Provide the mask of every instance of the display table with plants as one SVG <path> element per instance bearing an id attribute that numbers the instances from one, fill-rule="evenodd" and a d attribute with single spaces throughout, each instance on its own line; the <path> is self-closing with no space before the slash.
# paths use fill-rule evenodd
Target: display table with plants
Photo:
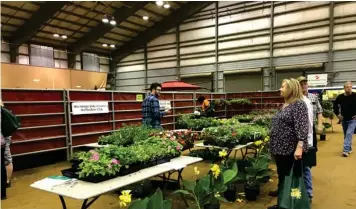
<path id="1" fill-rule="evenodd" d="M 180 170 L 189 165 L 202 161 L 202 159 L 200 158 L 185 156 L 181 156 L 171 160 L 171 161 L 163 164 L 149 167 L 139 171 L 133 174 L 122 176 L 116 177 L 112 179 L 99 183 L 99 184 L 87 182 L 79 180 L 71 181 L 73 180 L 65 181 L 59 185 L 54 186 L 48 183 L 47 178 L 36 182 L 31 185 L 32 188 L 34 188 L 59 195 L 63 208 L 66 208 L 66 204 L 63 197 L 71 198 L 83 201 L 82 209 L 86 209 L 98 198 L 102 195 L 112 191 L 114 191 L 125 186 L 159 175 L 174 170 L 177 165 L 180 165 Z M 124 193 L 128 195 L 125 197 L 120 198 L 120 202 L 129 199 L 128 194 Z M 90 201 L 87 201 L 92 198 L 94 198 Z M 117 162 L 113 163 L 116 164 Z"/>

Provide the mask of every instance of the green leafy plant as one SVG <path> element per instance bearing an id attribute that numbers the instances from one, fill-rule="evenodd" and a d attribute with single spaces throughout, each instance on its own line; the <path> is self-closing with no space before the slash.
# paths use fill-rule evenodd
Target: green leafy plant
<path id="1" fill-rule="evenodd" d="M 322 105 L 323 110 L 331 110 L 332 112 L 333 108 L 333 103 L 331 101 L 327 100 L 323 100 L 321 105 Z"/>
<path id="2" fill-rule="evenodd" d="M 324 116 L 322 117 L 333 119 L 334 117 L 334 112 L 331 110 L 324 109 L 322 115 Z"/>
<path id="3" fill-rule="evenodd" d="M 241 105 L 248 104 L 246 105 L 251 104 L 253 103 L 248 99 L 232 99 L 231 101 L 230 99 L 230 104 L 232 105 L 235 104 L 239 104 Z"/>
<path id="4" fill-rule="evenodd" d="M 233 148 L 234 147 L 239 143 L 238 137 L 236 132 L 233 127 L 229 126 L 219 126 L 217 127 L 212 127 L 206 128 L 202 134 L 201 133 L 201 138 L 203 139 L 205 144 L 216 145 L 216 146 Z"/>
<path id="5" fill-rule="evenodd" d="M 195 157 L 199 157 L 205 160 L 211 161 L 214 162 L 218 160 L 219 158 L 219 151 L 216 149 L 211 149 L 207 148 L 205 149 L 201 149 L 193 150 L 189 152 L 189 156 Z"/>
<path id="6" fill-rule="evenodd" d="M 172 194 L 179 194 L 188 195 L 194 198 L 196 204 L 196 208 L 203 209 L 204 205 L 211 204 L 220 204 L 220 201 L 227 202 L 227 200 L 223 197 L 223 193 L 228 189 L 226 185 L 234 179 L 238 173 L 236 163 L 232 169 L 227 169 L 221 173 L 221 167 L 215 164 L 210 168 L 211 172 L 207 175 L 198 180 L 198 182 L 194 181 L 189 181 L 183 180 L 184 190 L 177 190 Z"/>
<path id="7" fill-rule="evenodd" d="M 233 117 L 239 121 L 239 122 L 243 123 L 247 123 L 251 122 L 254 118 L 256 116 L 252 115 L 245 114 L 243 115 L 237 115 Z"/>
<path id="8" fill-rule="evenodd" d="M 146 197 L 145 199 L 138 199 L 134 201 L 129 205 L 128 209 L 171 209 L 172 205 L 172 201 L 170 200 L 164 200 L 163 197 L 161 190 L 158 188 L 156 192 L 150 197 Z"/>

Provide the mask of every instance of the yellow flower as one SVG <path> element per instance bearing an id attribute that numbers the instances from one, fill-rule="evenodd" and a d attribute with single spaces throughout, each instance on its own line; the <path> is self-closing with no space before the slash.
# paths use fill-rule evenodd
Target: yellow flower
<path id="1" fill-rule="evenodd" d="M 211 170 L 215 179 L 217 179 L 220 174 L 221 170 L 220 172 L 220 167 L 216 164 L 214 164 L 210 170 Z"/>
<path id="2" fill-rule="evenodd" d="M 244 201 L 241 199 L 237 199 L 236 202 L 242 203 Z"/>
<path id="3" fill-rule="evenodd" d="M 226 157 L 227 155 L 227 151 L 225 150 L 221 150 L 223 151 L 219 151 L 219 157 Z"/>
<path id="4" fill-rule="evenodd" d="M 217 193 L 215 193 L 215 197 L 217 198 L 221 196 L 220 195 L 217 191 Z"/>
<path id="5" fill-rule="evenodd" d="M 268 135 L 266 138 L 265 136 L 264 142 L 268 142 L 270 139 L 270 137 Z"/>
<path id="6" fill-rule="evenodd" d="M 194 167 L 194 171 L 195 175 L 199 175 L 200 173 L 200 172 L 197 167 Z"/>
<path id="7" fill-rule="evenodd" d="M 131 190 L 123 190 L 121 193 L 123 194 L 119 196 L 120 203 L 120 207 L 126 207 L 128 202 L 129 204 L 131 201 L 131 193 L 130 195 Z"/>
<path id="8" fill-rule="evenodd" d="M 301 199 L 301 191 L 297 188 L 293 189 L 291 191 L 291 197 L 293 197 L 297 199 Z"/>
<path id="9" fill-rule="evenodd" d="M 260 140 L 258 142 L 257 140 L 254 144 L 257 146 L 259 146 L 264 142 Z"/>

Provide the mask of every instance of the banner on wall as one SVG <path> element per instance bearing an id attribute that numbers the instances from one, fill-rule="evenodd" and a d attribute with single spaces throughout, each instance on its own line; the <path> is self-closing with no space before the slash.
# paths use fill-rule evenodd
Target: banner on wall
<path id="1" fill-rule="evenodd" d="M 308 85 L 311 86 L 326 86 L 327 84 L 327 74 L 311 74 L 307 76 L 308 81 Z"/>
<path id="2" fill-rule="evenodd" d="M 109 111 L 109 106 L 108 102 L 100 102 L 90 101 L 88 102 L 73 102 L 72 105 L 72 114 L 74 115 L 93 114 L 108 113 Z"/>

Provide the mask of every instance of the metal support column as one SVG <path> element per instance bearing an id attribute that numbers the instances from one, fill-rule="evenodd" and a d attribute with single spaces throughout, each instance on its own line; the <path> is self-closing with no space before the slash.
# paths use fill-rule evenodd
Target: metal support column
<path id="1" fill-rule="evenodd" d="M 111 94 L 111 98 L 112 110 L 112 130 L 114 131 L 116 130 L 115 119 L 115 104 L 114 100 L 115 102 L 114 93 L 112 90 Z"/>
<path id="2" fill-rule="evenodd" d="M 16 63 L 17 61 L 17 56 L 19 51 L 19 47 L 16 45 L 10 44 L 10 63 Z"/>
<path id="3" fill-rule="evenodd" d="M 145 44 L 144 49 L 144 57 L 145 73 L 144 83 L 145 85 L 145 90 L 148 86 L 148 68 L 147 53 L 147 44 Z"/>
<path id="4" fill-rule="evenodd" d="M 328 72 L 332 72 L 333 70 L 333 45 L 334 27 L 334 8 L 335 4 L 334 2 L 330 2 L 329 9 L 329 41 L 328 58 L 328 67 L 326 71 Z"/>
<path id="5" fill-rule="evenodd" d="M 66 99 L 67 107 L 66 112 L 68 124 L 68 130 L 67 134 L 68 138 L 67 149 L 69 150 L 70 156 L 70 158 L 73 154 L 73 145 L 72 134 L 71 117 L 71 110 L 70 95 L 70 91 L 68 90 L 66 90 Z"/>
<path id="6" fill-rule="evenodd" d="M 175 117 L 176 113 L 175 108 L 176 110 L 175 97 L 175 93 L 173 93 L 172 96 L 173 96 L 172 101 L 173 99 L 172 103 L 173 101 L 172 115 L 173 113 L 173 130 L 177 129 L 176 128 L 176 119 L 175 121 L 176 118 Z"/>
<path id="7" fill-rule="evenodd" d="M 65 136 L 66 144 L 65 142 L 67 149 L 67 161 L 69 161 L 70 160 L 72 155 L 70 147 L 71 147 L 70 137 L 69 132 L 68 112 L 71 110 L 67 108 L 67 97 L 66 90 L 63 90 L 63 106 L 64 110 L 65 124 L 65 132 L 66 138 Z"/>
<path id="8" fill-rule="evenodd" d="M 219 23 L 219 14 L 218 16 L 219 9 L 219 5 L 218 1 L 216 2 L 215 3 L 215 80 L 214 91 L 217 92 L 218 92 L 218 82 L 219 78 L 218 74 L 219 62 L 219 55 L 218 57 L 219 51 L 218 39 L 219 33 L 219 29 L 218 31 Z"/>
<path id="9" fill-rule="evenodd" d="M 76 65 L 76 54 L 71 53 L 67 53 L 68 61 L 67 59 L 68 64 L 68 68 L 73 69 L 75 69 Z"/>
<path id="10" fill-rule="evenodd" d="M 117 62 L 115 60 L 111 59 L 109 61 L 109 69 L 108 80 L 110 85 L 110 89 L 112 90 L 116 90 L 116 77 L 117 73 L 116 66 Z"/>
<path id="11" fill-rule="evenodd" d="M 276 87 L 277 82 L 275 72 L 275 70 L 273 66 L 273 46 L 274 26 L 274 3 L 275 2 L 271 1 L 271 8 L 270 13 L 271 11 L 270 18 L 270 49 L 269 66 L 269 72 L 270 80 L 269 78 L 270 86 L 270 90 L 274 90 Z"/>
<path id="12" fill-rule="evenodd" d="M 176 28 L 176 49 L 177 59 L 176 70 L 177 80 L 181 80 L 180 75 L 180 29 L 179 24 Z"/>

